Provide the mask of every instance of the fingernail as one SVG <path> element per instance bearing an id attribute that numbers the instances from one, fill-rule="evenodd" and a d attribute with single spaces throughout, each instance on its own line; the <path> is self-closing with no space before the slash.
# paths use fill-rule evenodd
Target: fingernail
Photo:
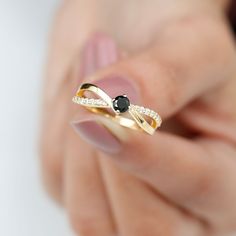
<path id="1" fill-rule="evenodd" d="M 118 59 L 118 51 L 116 45 L 112 39 L 106 35 L 101 33 L 95 33 L 87 42 L 85 46 L 82 54 L 81 71 L 81 76 L 84 77 L 88 76 L 96 72 L 96 70 L 100 69 L 109 65 L 117 61 Z"/>
<path id="2" fill-rule="evenodd" d="M 98 123 L 97 119 L 93 119 L 91 118 L 87 120 L 81 120 L 78 122 L 72 122 L 72 126 L 75 130 L 80 136 L 80 137 L 93 146 L 105 152 L 110 153 L 118 153 L 121 149 L 121 142 L 113 135 L 111 133 L 108 129 L 101 124 Z"/>
<path id="3" fill-rule="evenodd" d="M 86 141 L 95 147 L 105 152 L 112 153 L 117 153 L 122 147 L 122 141 L 124 134 L 124 128 L 121 128 L 119 132 L 116 128 L 110 128 L 113 126 L 107 127 L 107 122 L 104 122 L 105 120 L 98 116 L 88 112 L 81 112 L 78 119 L 72 122 L 72 126 L 81 137 Z M 118 60 L 118 50 L 113 40 L 107 36 L 102 34 L 96 34 L 89 40 L 85 47 L 83 55 L 82 70 L 83 76 L 88 76 L 96 72 L 97 70 L 110 65 Z M 99 80 L 94 83 L 105 91 L 111 97 L 115 97 L 119 95 L 126 94 L 129 98 L 131 102 L 139 101 L 139 94 L 137 89 L 135 85 L 127 79 L 121 76 L 117 76 L 113 75 Z"/>
<path id="4" fill-rule="evenodd" d="M 119 95 L 123 95 L 123 94 L 127 95 L 131 103 L 137 103 L 140 99 L 140 97 L 138 89 L 135 83 L 130 80 L 127 78 L 117 75 L 112 75 L 105 78 L 98 80 L 94 82 L 93 83 L 105 91 L 109 96 L 113 98 Z"/>

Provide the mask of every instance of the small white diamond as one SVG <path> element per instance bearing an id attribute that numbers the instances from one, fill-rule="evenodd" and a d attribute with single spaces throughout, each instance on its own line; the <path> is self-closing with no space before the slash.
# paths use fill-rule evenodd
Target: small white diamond
<path id="1" fill-rule="evenodd" d="M 160 116 L 158 114 L 157 121 L 159 123 L 163 122 L 162 121 Z"/>
<path id="2" fill-rule="evenodd" d="M 150 109 L 147 108 L 145 111 L 145 115 L 149 115 L 150 113 Z"/>
<path id="3" fill-rule="evenodd" d="M 94 100 L 93 104 L 96 105 L 98 105 L 97 99 L 94 99 Z"/>
<path id="4" fill-rule="evenodd" d="M 143 107 L 141 107 L 140 110 L 141 113 L 144 113 L 145 112 L 145 108 Z"/>

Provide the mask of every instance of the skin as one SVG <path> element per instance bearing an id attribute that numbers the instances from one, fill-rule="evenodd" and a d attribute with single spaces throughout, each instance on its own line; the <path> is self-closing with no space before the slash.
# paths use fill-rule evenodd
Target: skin
<path id="1" fill-rule="evenodd" d="M 234 38 L 229 28 L 225 13 L 228 5 L 227 1 L 196 0 L 168 1 L 155 0 L 137 2 L 133 0 L 120 1 L 100 0 L 76 0 L 63 2 L 56 16 L 51 37 L 44 98 L 44 116 L 42 129 L 41 154 L 43 177 L 47 190 L 54 199 L 65 207 L 72 226 L 75 232 L 83 236 L 109 236 L 113 235 L 136 236 L 179 236 L 225 235 L 236 231 L 236 120 L 236 55 Z M 113 74 L 121 74 L 130 79 L 142 90 L 143 103 L 160 112 L 164 122 L 163 129 L 152 136 L 124 129 L 113 132 L 111 123 L 110 131 L 122 142 L 122 149 L 117 153 L 110 154 L 95 148 L 87 143 L 76 134 L 69 124 L 78 112 L 78 107 L 73 105 L 70 101 L 81 81 L 81 64 L 83 60 L 82 48 L 94 32 L 104 32 L 112 37 L 120 47 L 122 60 L 97 72 L 82 81 L 96 81 Z"/>

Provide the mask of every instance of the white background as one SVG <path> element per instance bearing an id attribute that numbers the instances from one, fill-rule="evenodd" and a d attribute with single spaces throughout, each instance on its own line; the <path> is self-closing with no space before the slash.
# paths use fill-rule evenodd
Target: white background
<path id="1" fill-rule="evenodd" d="M 46 195 L 41 185 L 37 151 L 38 122 L 42 67 L 45 59 L 47 35 L 54 12 L 58 4 L 58 0 L 0 0 L 0 236 L 71 236 L 69 225 L 63 211 L 55 206 Z"/>

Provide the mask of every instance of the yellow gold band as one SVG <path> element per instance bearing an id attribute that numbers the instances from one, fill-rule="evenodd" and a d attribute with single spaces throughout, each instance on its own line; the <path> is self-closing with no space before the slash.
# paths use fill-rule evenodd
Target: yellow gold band
<path id="1" fill-rule="evenodd" d="M 76 103 L 85 107 L 92 112 L 109 118 L 120 125 L 134 130 L 141 130 L 146 132 L 152 135 L 155 131 L 161 125 L 162 121 L 160 116 L 153 110 L 136 105 L 130 104 L 128 99 L 126 95 L 121 95 L 114 98 L 109 97 L 104 91 L 95 85 L 89 83 L 85 83 L 81 85 L 76 94 L 77 95 L 73 97 L 72 102 Z M 85 96 L 86 90 L 93 93 L 99 98 L 90 98 Z M 109 112 L 107 108 L 110 108 L 112 112 Z M 129 113 L 130 117 L 127 117 L 126 113 Z"/>

